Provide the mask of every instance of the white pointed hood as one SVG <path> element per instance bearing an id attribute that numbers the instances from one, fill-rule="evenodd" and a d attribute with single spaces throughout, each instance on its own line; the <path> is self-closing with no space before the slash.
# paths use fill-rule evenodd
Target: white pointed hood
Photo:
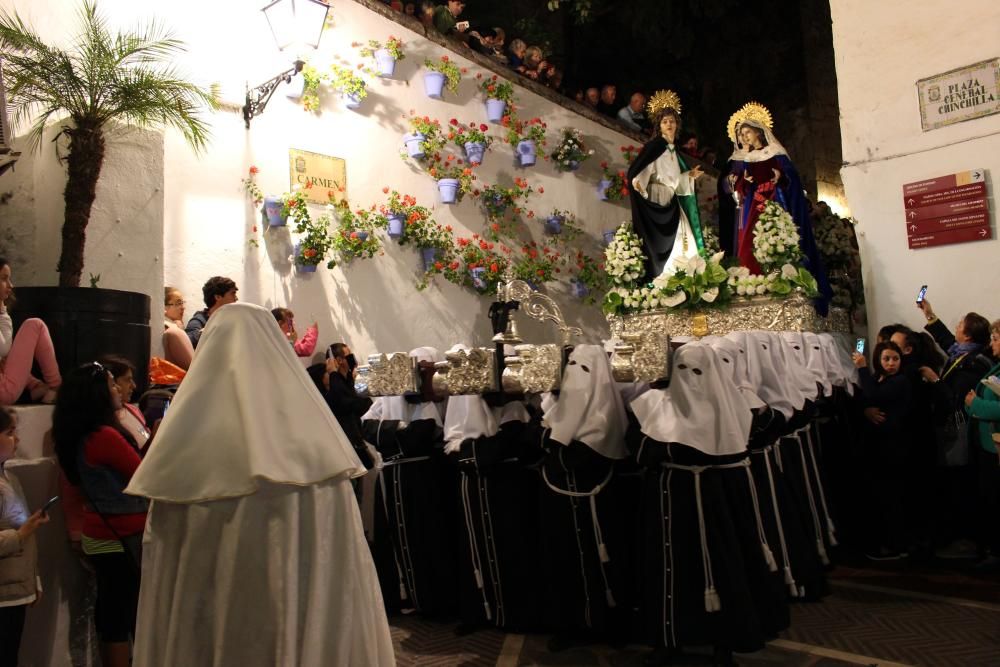
<path id="1" fill-rule="evenodd" d="M 753 409 L 760 409 L 766 407 L 766 403 L 757 395 L 756 389 L 750 381 L 748 369 L 746 352 L 743 345 L 731 339 L 720 336 L 710 336 L 702 339 L 703 343 L 710 345 L 723 364 L 722 369 L 731 375 L 731 378 L 740 390 L 749 407 Z"/>
<path id="2" fill-rule="evenodd" d="M 799 373 L 803 375 L 802 384 L 803 390 L 809 399 L 814 399 L 822 393 L 827 393 L 828 388 L 826 371 L 822 360 L 821 355 L 811 354 L 811 346 L 803 332 L 783 332 L 778 335 L 786 344 L 785 352 L 786 356 Z"/>
<path id="3" fill-rule="evenodd" d="M 796 409 L 801 408 L 804 403 L 801 393 L 793 384 L 785 382 L 783 376 L 786 371 L 785 365 L 776 366 L 771 357 L 770 348 L 772 347 L 770 339 L 764 332 L 737 331 L 727 334 L 727 337 L 743 345 L 747 358 L 748 376 L 759 397 L 771 408 L 788 418 L 792 416 Z"/>
<path id="4" fill-rule="evenodd" d="M 612 376 L 610 363 L 602 345 L 578 345 L 573 350 L 563 375 L 558 399 L 552 404 L 546 402 L 543 423 L 551 429 L 550 438 L 567 446 L 574 440 L 582 442 L 599 454 L 608 458 L 621 459 L 627 455 L 624 439 L 627 426 L 627 418 L 623 401 Z"/>
<path id="5" fill-rule="evenodd" d="M 365 473 L 345 434 L 268 311 L 252 304 L 238 303 L 223 306 L 212 315 L 204 331 L 193 362 L 151 446 L 125 492 L 167 502 L 192 503 L 255 494 L 260 480 L 293 485 L 310 485 L 340 476 L 359 476 Z"/>
<path id="6" fill-rule="evenodd" d="M 710 345 L 697 342 L 683 345 L 674 355 L 670 386 L 664 390 L 650 390 L 630 404 L 641 426 L 643 433 L 660 442 L 674 442 L 686 445 L 713 456 L 737 454 L 747 449 L 753 415 L 750 408 L 738 386 L 732 381 L 730 373 L 722 368 L 724 363 Z"/>

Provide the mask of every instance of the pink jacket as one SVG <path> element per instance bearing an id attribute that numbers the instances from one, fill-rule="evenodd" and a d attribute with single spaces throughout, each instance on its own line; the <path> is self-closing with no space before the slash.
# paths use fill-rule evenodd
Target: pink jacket
<path id="1" fill-rule="evenodd" d="M 316 346 L 318 338 L 318 327 L 315 325 L 310 325 L 306 330 L 303 336 L 296 341 L 293 345 L 294 351 L 298 357 L 308 357 L 312 355 Z"/>

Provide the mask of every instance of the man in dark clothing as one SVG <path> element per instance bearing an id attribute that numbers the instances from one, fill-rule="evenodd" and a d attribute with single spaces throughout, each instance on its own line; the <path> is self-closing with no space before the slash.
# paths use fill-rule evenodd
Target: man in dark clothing
<path id="1" fill-rule="evenodd" d="M 202 331 L 207 324 L 208 318 L 223 305 L 236 302 L 238 289 L 235 282 L 227 277 L 216 276 L 209 279 L 202 288 L 206 309 L 195 312 L 185 328 L 185 332 L 191 341 L 193 347 L 197 347 Z"/>
<path id="2" fill-rule="evenodd" d="M 372 406 L 371 398 L 358 395 L 354 383 L 357 361 L 346 343 L 336 343 L 330 346 L 323 379 L 324 397 L 365 467 L 371 469 L 373 462 L 364 443 L 361 418 Z"/>
<path id="3" fill-rule="evenodd" d="M 434 10 L 433 19 L 433 24 L 437 31 L 445 35 L 453 35 L 457 32 L 464 32 L 468 27 L 468 22 L 463 22 L 459 24 L 458 19 L 465 7 L 466 3 L 462 0 L 448 0 L 444 5 L 440 5 Z"/>

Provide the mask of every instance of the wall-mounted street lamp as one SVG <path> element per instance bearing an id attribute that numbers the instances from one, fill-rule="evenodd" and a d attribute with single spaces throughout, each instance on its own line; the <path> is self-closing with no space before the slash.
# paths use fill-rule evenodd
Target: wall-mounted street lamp
<path id="1" fill-rule="evenodd" d="M 293 67 L 275 76 L 254 88 L 247 90 L 243 114 L 247 129 L 249 129 L 251 119 L 261 114 L 278 86 L 283 82 L 288 83 L 303 70 L 304 62 L 299 56 L 305 49 L 315 49 L 319 46 L 330 5 L 320 0 L 276 0 L 261 10 L 268 22 L 278 49 L 282 52 L 289 47 L 294 47 L 295 57 Z"/>

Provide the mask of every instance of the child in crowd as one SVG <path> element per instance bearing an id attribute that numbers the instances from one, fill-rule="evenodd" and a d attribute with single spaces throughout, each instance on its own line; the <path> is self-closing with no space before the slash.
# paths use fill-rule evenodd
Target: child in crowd
<path id="1" fill-rule="evenodd" d="M 297 357 L 311 357 L 315 349 L 318 336 L 318 323 L 314 322 L 308 328 L 300 340 L 294 326 L 294 313 L 286 308 L 276 308 L 271 311 L 283 333 L 292 345 Z"/>
<path id="2" fill-rule="evenodd" d="M 865 425 L 864 448 L 867 459 L 864 464 L 869 474 L 869 486 L 877 511 L 876 525 L 872 527 L 872 539 L 881 539 L 883 543 L 867 555 L 871 560 L 895 560 L 906 556 L 907 540 L 905 533 L 906 519 L 904 499 L 906 487 L 907 454 L 906 423 L 907 410 L 912 394 L 912 387 L 908 378 L 901 373 L 902 353 L 898 345 L 890 341 L 877 344 L 873 357 L 874 373 L 869 370 L 865 356 L 859 353 L 853 354 L 853 361 L 859 372 L 859 380 L 863 391 L 862 404 L 872 412 Z"/>
<path id="3" fill-rule="evenodd" d="M 38 574 L 34 534 L 39 525 L 49 522 L 47 514 L 40 510 L 29 516 L 22 490 L 14 477 L 8 475 L 5 469 L 5 463 L 14 456 L 18 442 L 16 416 L 10 408 L 0 407 L 0 667 L 16 667 L 27 607 L 37 601 L 42 590 Z"/>

